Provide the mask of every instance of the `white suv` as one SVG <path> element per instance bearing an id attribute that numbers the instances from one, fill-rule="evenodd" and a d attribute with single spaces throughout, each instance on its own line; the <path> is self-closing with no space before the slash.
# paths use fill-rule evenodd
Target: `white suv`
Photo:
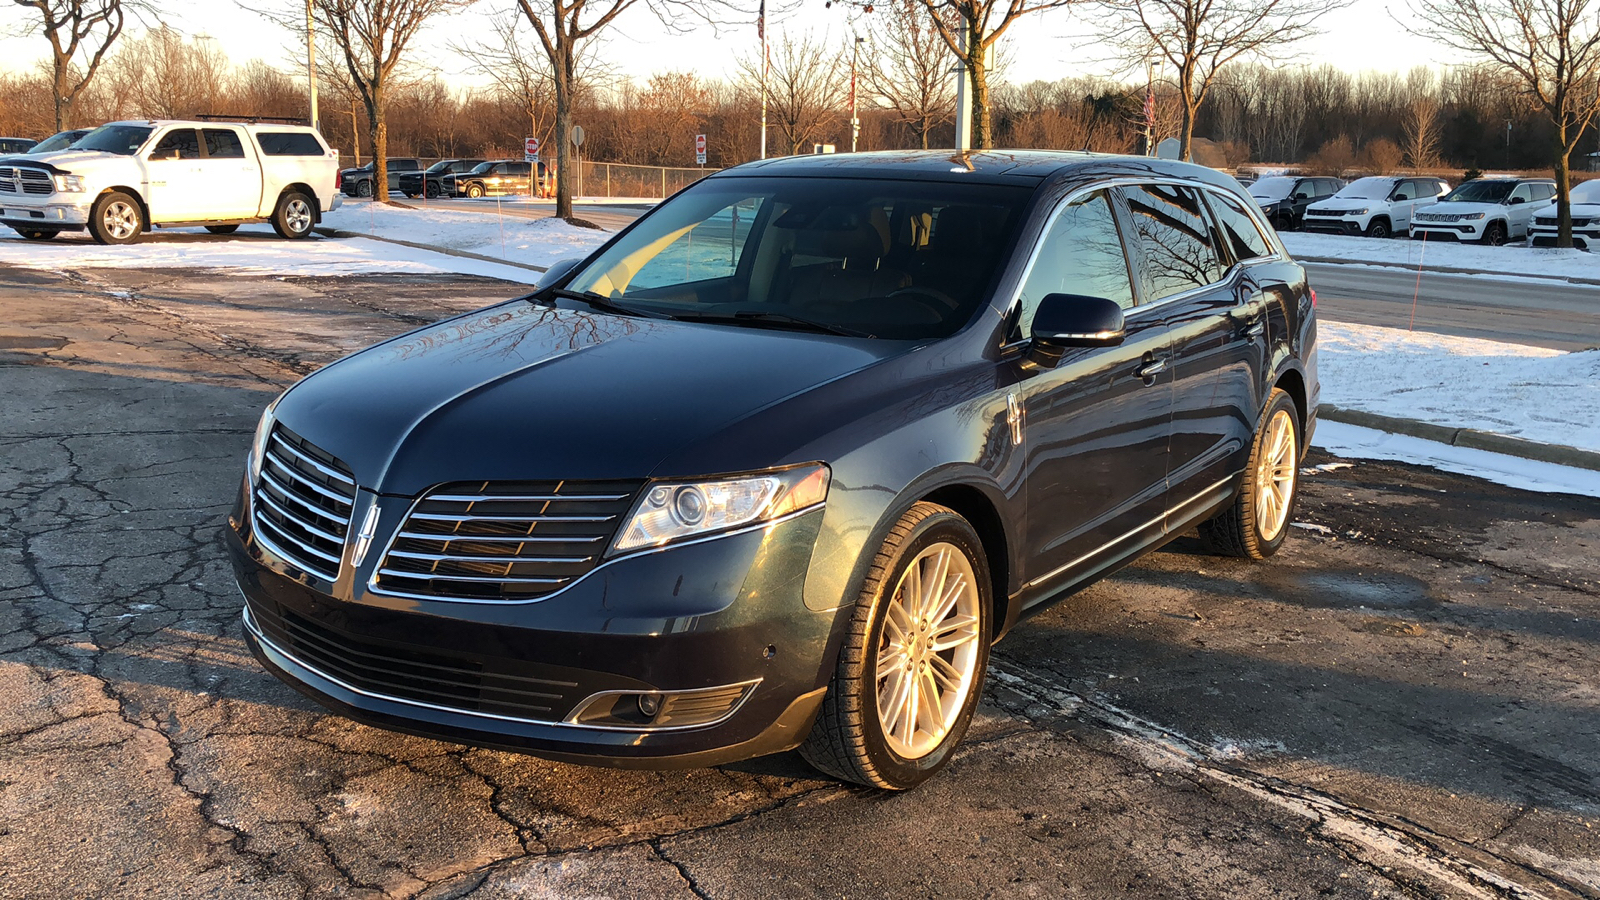
<path id="1" fill-rule="evenodd" d="M 1600 247 L 1600 179 L 1580 183 L 1572 187 L 1570 195 L 1573 247 L 1592 251 Z M 1559 233 L 1558 213 L 1555 205 L 1549 205 L 1535 213 L 1530 230 L 1530 245 L 1537 247 L 1552 247 L 1556 245 Z"/>
<path id="2" fill-rule="evenodd" d="M 1460 185 L 1427 210 L 1413 215 L 1410 235 L 1412 239 L 1444 239 L 1462 241 L 1479 241 L 1496 246 L 1527 236 L 1534 213 L 1551 205 L 1555 194 L 1555 183 L 1549 179 L 1494 178 L 1472 180 Z"/>
<path id="3" fill-rule="evenodd" d="M 128 121 L 108 124 L 85 135 L 66 151 L 6 160 L 0 167 L 0 221 L 29 239 L 48 240 L 62 232 L 88 230 L 98 243 L 128 243 L 153 227 L 204 226 L 216 234 L 232 233 L 242 223 L 269 222 L 283 238 L 305 238 L 324 212 L 337 208 L 341 198 L 337 190 L 338 158 L 315 130 L 303 126 L 202 121 Z"/>
<path id="4" fill-rule="evenodd" d="M 1304 216 L 1304 230 L 1377 237 L 1389 237 L 1396 233 L 1406 234 L 1414 210 L 1434 203 L 1449 190 L 1448 183 L 1433 177 L 1372 176 L 1355 180 L 1326 200 L 1311 206 Z"/>

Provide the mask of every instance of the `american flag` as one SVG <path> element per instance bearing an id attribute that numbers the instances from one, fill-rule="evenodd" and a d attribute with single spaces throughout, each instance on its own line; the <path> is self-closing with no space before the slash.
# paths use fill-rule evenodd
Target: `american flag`
<path id="1" fill-rule="evenodd" d="M 1144 114 L 1146 123 L 1153 128 L 1155 115 L 1155 106 L 1153 90 L 1147 88 L 1147 92 L 1144 104 Z"/>
<path id="2" fill-rule="evenodd" d="M 765 39 L 764 29 L 765 17 L 765 0 L 761 0 L 757 23 L 758 37 L 763 40 Z"/>

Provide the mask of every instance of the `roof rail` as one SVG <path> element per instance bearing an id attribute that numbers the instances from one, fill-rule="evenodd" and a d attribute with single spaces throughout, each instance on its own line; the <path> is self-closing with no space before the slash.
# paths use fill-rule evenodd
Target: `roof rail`
<path id="1" fill-rule="evenodd" d="M 228 115 L 220 114 L 203 114 L 195 116 L 196 120 L 211 122 L 233 122 L 249 124 L 268 122 L 298 125 L 309 125 L 308 120 L 303 117 L 261 116 Z"/>

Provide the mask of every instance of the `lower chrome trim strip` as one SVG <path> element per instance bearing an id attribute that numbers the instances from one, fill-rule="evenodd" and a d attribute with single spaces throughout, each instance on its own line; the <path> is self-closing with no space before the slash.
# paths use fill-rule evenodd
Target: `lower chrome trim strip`
<path id="1" fill-rule="evenodd" d="M 294 667 L 305 671 L 353 693 L 379 700 L 454 714 L 533 725 L 590 731 L 618 731 L 645 735 L 707 728 L 727 720 L 741 708 L 761 679 L 717 687 L 730 687 L 745 684 L 751 685 L 739 702 L 722 717 L 713 722 L 686 726 L 671 726 L 655 728 L 632 728 L 620 726 L 602 726 L 552 720 L 533 719 L 451 707 L 404 698 L 359 688 L 300 660 L 266 637 L 252 616 L 247 603 L 242 612 L 243 625 L 280 667 Z M 578 709 L 598 695 L 612 692 L 599 692 L 586 697 L 573 708 Z M 662 691 L 658 693 L 676 693 L 672 691 Z"/>

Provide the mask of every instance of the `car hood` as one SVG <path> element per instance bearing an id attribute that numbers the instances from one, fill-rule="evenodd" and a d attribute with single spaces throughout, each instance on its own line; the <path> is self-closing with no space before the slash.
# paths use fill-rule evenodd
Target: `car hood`
<path id="1" fill-rule="evenodd" d="M 1581 203 L 1570 206 L 1572 219 L 1600 217 L 1600 203 Z M 1538 218 L 1542 220 L 1547 218 L 1553 220 L 1558 216 L 1556 205 L 1552 203 L 1538 212 Z"/>
<path id="2" fill-rule="evenodd" d="M 92 151 L 68 149 L 44 154 L 12 156 L 6 160 L 13 164 L 27 164 L 50 169 L 57 172 L 70 172 L 86 170 L 95 165 L 106 163 L 125 165 L 134 161 L 137 157 L 100 151 Z"/>
<path id="3" fill-rule="evenodd" d="M 638 479 L 653 475 L 699 475 L 707 472 L 656 472 L 662 460 L 705 440 L 735 440 L 729 426 L 783 400 L 906 351 L 906 343 L 614 316 L 550 308 L 514 301 L 415 331 L 348 357 L 304 379 L 281 399 L 276 413 L 281 424 L 348 464 L 361 485 L 385 493 L 412 496 L 442 482 L 485 480 Z M 776 461 L 752 460 L 751 469 Z"/>
<path id="4" fill-rule="evenodd" d="M 1387 206 L 1387 201 L 1378 200 L 1347 198 L 1331 198 L 1315 204 L 1313 208 L 1318 210 L 1341 211 Z"/>
<path id="5" fill-rule="evenodd" d="M 1453 201 L 1435 203 L 1429 206 L 1428 213 L 1435 214 L 1458 215 L 1476 213 L 1490 214 L 1505 211 L 1508 207 L 1497 203 Z"/>

